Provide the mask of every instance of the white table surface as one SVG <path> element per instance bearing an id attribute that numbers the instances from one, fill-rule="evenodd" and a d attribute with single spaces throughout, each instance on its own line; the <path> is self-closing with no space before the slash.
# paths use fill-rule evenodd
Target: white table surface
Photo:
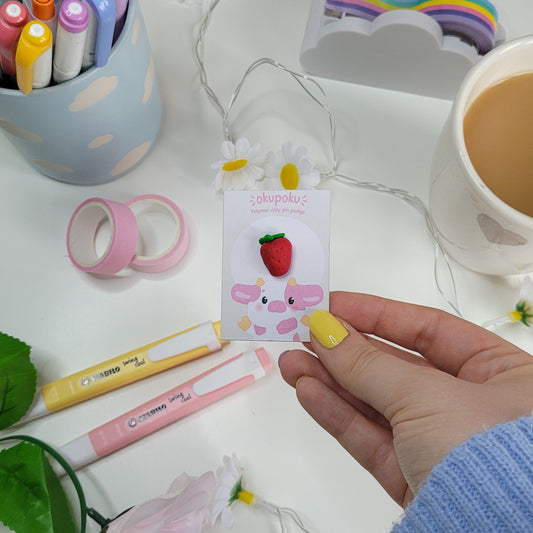
<path id="1" fill-rule="evenodd" d="M 197 67 L 192 56 L 192 42 L 201 11 L 170 0 L 141 0 L 159 79 L 164 110 L 161 134 L 152 152 L 135 170 L 111 183 L 88 187 L 67 185 L 37 174 L 0 134 L 0 280 L 1 286 L 0 329 L 29 343 L 41 385 L 220 315 L 223 196 L 213 190 L 210 163 L 220 159 L 221 120 L 199 85 Z M 165 492 L 172 480 L 183 472 L 197 476 L 222 464 L 222 456 L 236 452 L 245 470 L 245 487 L 272 502 L 296 509 L 313 533 L 386 532 L 402 512 L 371 476 L 304 412 L 275 367 L 262 381 L 79 471 L 89 505 L 107 517 Z M 433 274 L 434 247 L 419 213 L 395 198 L 330 182 L 331 196 L 331 289 L 359 291 L 450 310 L 435 286 Z M 340 170 L 347 174 L 411 191 L 427 201 L 430 159 L 451 102 L 320 79 L 336 121 Z M 173 199 L 183 211 L 190 229 L 191 243 L 185 259 L 170 272 L 149 275 L 131 271 L 104 280 L 75 269 L 67 255 L 65 243 L 67 224 L 76 206 L 93 195 L 123 202 L 142 193 L 157 193 Z M 225 105 L 247 67 L 257 58 L 270 57 L 299 72 L 298 55 L 311 0 L 222 0 L 213 15 L 205 45 L 207 74 L 213 88 Z M 233 132 L 274 150 L 287 140 L 306 147 L 321 169 L 330 168 L 327 117 L 286 74 L 263 67 L 247 82 L 232 115 Z M 232 342 L 223 351 L 2 434 L 25 432 L 57 447 L 255 344 L 251 342 Z M 518 296 L 519 279 L 482 276 L 453 265 L 463 316 L 478 324 L 511 310 Z M 506 0 L 504 10 L 509 39 L 533 31 L 533 5 L 530 0 Z M 234 504 L 235 532 L 278 532 L 277 521 L 242 504 Z M 527 329 L 519 325 L 498 330 L 502 336 L 533 352 L 533 337 Z M 289 344 L 268 343 L 266 347 L 274 361 Z M 66 480 L 65 486 L 75 506 L 74 492 Z M 208 531 L 224 531 L 219 524 Z M 88 531 L 99 531 L 91 522 Z"/>

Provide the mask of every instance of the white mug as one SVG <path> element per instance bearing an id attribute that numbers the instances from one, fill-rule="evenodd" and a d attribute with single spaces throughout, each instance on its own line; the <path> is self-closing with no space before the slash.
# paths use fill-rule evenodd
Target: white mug
<path id="1" fill-rule="evenodd" d="M 451 110 L 438 141 L 432 164 L 429 208 L 439 241 L 444 248 L 457 262 L 474 271 L 494 275 L 522 274 L 533 270 L 533 218 L 509 206 L 487 187 L 475 170 L 467 152 L 463 131 L 463 119 L 472 102 L 485 90 L 499 82 L 515 75 L 533 72 L 533 35 L 502 43 L 483 57 L 468 73 L 458 89 Z"/>

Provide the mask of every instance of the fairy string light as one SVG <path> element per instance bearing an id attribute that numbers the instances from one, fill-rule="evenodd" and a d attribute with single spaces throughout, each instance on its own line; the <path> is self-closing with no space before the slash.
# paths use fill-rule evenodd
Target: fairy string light
<path id="1" fill-rule="evenodd" d="M 330 149 L 332 161 L 330 170 L 319 172 L 323 180 L 335 180 L 346 185 L 361 189 L 387 194 L 399 199 L 413 207 L 423 216 L 427 228 L 435 244 L 433 273 L 435 282 L 438 292 L 458 316 L 462 316 L 459 306 L 456 285 L 451 262 L 448 255 L 441 245 L 431 216 L 423 201 L 417 196 L 405 190 L 398 188 L 393 188 L 377 182 L 364 181 L 348 175 L 340 173 L 338 169 L 339 163 L 337 158 L 336 131 L 334 118 L 328 106 L 326 93 L 318 82 L 307 75 L 293 71 L 275 60 L 265 57 L 254 61 L 246 70 L 231 96 L 227 108 L 223 105 L 209 83 L 204 59 L 205 43 L 205 37 L 213 12 L 220 0 L 213 0 L 205 5 L 205 13 L 199 25 L 193 49 L 193 54 L 198 66 L 200 82 L 207 96 L 212 103 L 222 119 L 223 134 L 225 141 L 233 142 L 233 137 L 229 117 L 231 111 L 242 89 L 245 82 L 256 69 L 263 66 L 269 66 L 290 75 L 304 91 L 327 115 L 329 123 L 330 139 Z M 441 283 L 439 272 L 439 265 L 442 259 L 444 263 L 444 269 L 449 280 L 449 290 L 452 294 L 448 297 Z M 306 84 L 310 85 L 318 91 L 320 98 L 315 95 Z"/>

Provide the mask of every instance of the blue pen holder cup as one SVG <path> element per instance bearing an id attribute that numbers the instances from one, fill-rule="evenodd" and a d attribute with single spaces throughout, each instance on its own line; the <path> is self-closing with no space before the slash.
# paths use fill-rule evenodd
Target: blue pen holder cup
<path id="1" fill-rule="evenodd" d="M 101 67 L 93 67 L 73 79 L 61 84 L 41 89 L 35 89 L 27 95 L 16 89 L 0 89 L 0 129 L 31 166 L 48 177 L 71 184 L 86 185 L 108 182 L 126 173 L 138 164 L 149 152 L 158 135 L 162 114 L 160 93 L 149 42 L 138 0 L 130 0 L 125 23 L 120 36 L 113 47 L 107 63 Z"/>

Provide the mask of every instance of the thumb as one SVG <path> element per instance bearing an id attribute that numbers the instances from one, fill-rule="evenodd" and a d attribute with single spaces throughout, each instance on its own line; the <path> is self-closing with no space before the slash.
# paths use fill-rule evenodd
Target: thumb
<path id="1" fill-rule="evenodd" d="M 355 397 L 370 405 L 390 421 L 398 410 L 411 407 L 422 398 L 429 396 L 434 386 L 441 381 L 442 373 L 434 368 L 417 365 L 396 356 L 371 343 L 366 337 L 347 324 L 338 320 L 335 316 L 324 310 L 318 310 L 313 313 L 310 319 L 311 343 L 315 352 L 323 364 L 338 383 Z"/>

